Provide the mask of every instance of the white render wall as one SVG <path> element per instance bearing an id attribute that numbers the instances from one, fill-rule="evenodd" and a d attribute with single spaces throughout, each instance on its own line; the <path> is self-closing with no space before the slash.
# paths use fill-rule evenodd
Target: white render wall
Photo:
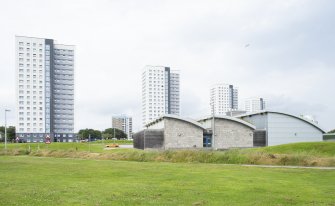
<path id="1" fill-rule="evenodd" d="M 253 115 L 241 117 L 245 121 L 246 121 L 256 126 L 256 129 L 265 129 L 267 132 L 267 146 L 270 146 L 283 144 L 299 142 L 309 142 L 322 141 L 322 135 L 323 135 L 322 131 L 306 121 L 296 117 L 284 114 L 272 112 L 265 112 L 263 113 L 253 114 Z"/>
<path id="2" fill-rule="evenodd" d="M 17 132 L 22 133 L 45 133 L 45 84 L 45 69 L 44 71 L 45 57 L 44 53 L 45 45 L 45 40 L 40 38 L 33 38 L 20 36 L 16 36 L 16 61 L 15 65 L 16 75 L 16 111 L 17 125 L 16 123 Z"/>
<path id="3" fill-rule="evenodd" d="M 268 126 L 267 130 L 268 134 L 268 146 L 283 144 L 298 142 L 309 142 L 322 141 L 323 134 L 320 130 L 308 123 L 302 120 L 289 116 L 281 114 L 273 113 L 268 113 Z"/>

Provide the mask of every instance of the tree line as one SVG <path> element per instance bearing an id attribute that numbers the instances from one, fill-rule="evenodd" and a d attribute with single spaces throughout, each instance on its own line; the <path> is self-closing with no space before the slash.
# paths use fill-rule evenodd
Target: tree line
<path id="1" fill-rule="evenodd" d="M 112 138 L 121 139 L 125 139 L 128 137 L 127 136 L 123 131 L 116 128 L 108 128 L 103 131 L 101 131 L 93 129 L 86 129 L 88 128 L 79 130 L 78 135 L 79 138 L 82 139 L 89 139 L 89 135 L 91 138 L 98 139 L 102 139 L 100 138 L 107 139 L 114 139 Z M 7 141 L 14 141 L 16 137 L 15 136 L 15 126 L 8 126 L 7 129 Z M 5 128 L 4 126 L 0 126 L 0 141 L 3 142 L 4 142 L 5 138 Z"/>
<path id="2" fill-rule="evenodd" d="M 103 131 L 96 130 L 92 129 L 83 129 L 79 130 L 78 135 L 79 138 L 82 139 L 89 139 L 89 137 L 92 138 L 99 139 L 103 138 L 104 139 L 114 139 L 112 138 L 121 139 L 126 139 L 127 137 L 127 136 L 122 130 L 115 128 L 108 128 Z"/>

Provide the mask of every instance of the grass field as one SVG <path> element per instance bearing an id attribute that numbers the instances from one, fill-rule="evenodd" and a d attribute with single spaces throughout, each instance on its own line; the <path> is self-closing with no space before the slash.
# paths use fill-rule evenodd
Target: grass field
<path id="1" fill-rule="evenodd" d="M 53 158 L 45 158 L 26 156 L 0 156 L 0 205 L 9 205 L 330 205 L 335 205 L 335 170 L 271 168 L 260 168 L 214 164 L 184 163 L 140 162 L 97 160 Z"/>

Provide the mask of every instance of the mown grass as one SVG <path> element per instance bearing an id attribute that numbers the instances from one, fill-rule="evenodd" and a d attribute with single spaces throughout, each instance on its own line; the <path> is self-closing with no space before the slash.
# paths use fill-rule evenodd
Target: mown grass
<path id="1" fill-rule="evenodd" d="M 43 158 L 28 156 L 0 156 L 0 205 L 100 205 L 216 205 L 330 205 L 335 205 L 335 170 L 274 168 L 259 168 L 216 164 L 145 162 L 112 161 L 54 158 Z M 165 154 L 171 156 L 177 155 L 170 151 Z"/>
<path id="2" fill-rule="evenodd" d="M 335 142 L 307 142 L 303 143 L 297 143 L 287 144 L 275 146 L 268 147 L 256 148 L 254 150 L 262 152 L 264 152 L 276 154 L 300 154 L 311 155 L 321 157 L 330 157 L 335 156 Z"/>
<path id="3" fill-rule="evenodd" d="M 223 151 L 199 150 L 151 150 L 123 149 L 104 150 L 105 145 L 97 143 L 53 143 L 49 145 L 43 144 L 10 144 L 7 151 L 1 150 L 0 155 L 27 155 L 43 157 L 60 157 L 111 160 L 135 161 L 146 162 L 160 162 L 191 163 L 244 164 L 254 164 L 258 165 L 262 164 L 273 165 L 313 166 L 335 166 L 335 142 L 316 142 L 314 143 L 299 143 L 262 148 L 242 149 L 234 149 Z"/>

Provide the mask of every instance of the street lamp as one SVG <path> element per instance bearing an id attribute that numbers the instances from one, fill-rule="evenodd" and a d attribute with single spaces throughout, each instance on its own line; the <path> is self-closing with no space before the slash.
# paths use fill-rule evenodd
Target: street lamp
<path id="1" fill-rule="evenodd" d="M 5 109 L 5 150 L 7 150 L 7 127 L 6 129 L 7 125 L 6 127 L 7 123 L 7 112 L 11 112 L 10 111 L 9 109 Z"/>

